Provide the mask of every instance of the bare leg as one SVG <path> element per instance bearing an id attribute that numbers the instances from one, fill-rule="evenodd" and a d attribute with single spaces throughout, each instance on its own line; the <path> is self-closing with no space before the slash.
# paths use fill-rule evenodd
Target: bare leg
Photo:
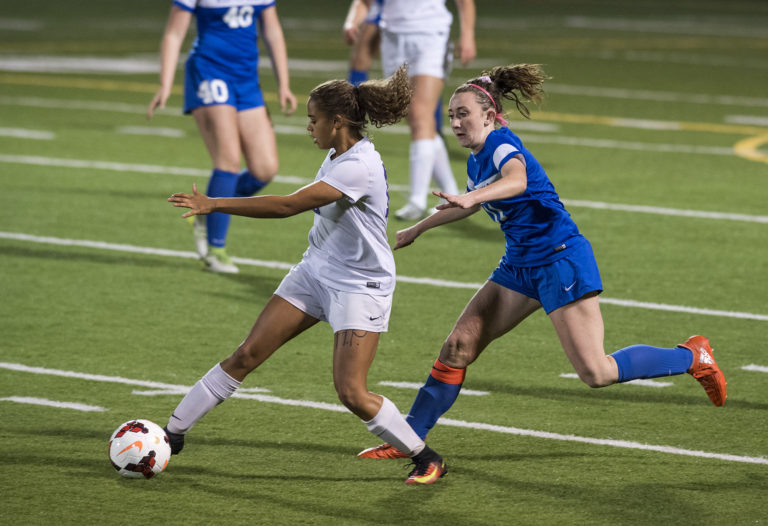
<path id="1" fill-rule="evenodd" d="M 582 381 L 591 387 L 603 387 L 618 382 L 618 369 L 614 358 L 606 355 L 604 349 L 604 328 L 603 321 L 600 311 L 598 298 L 595 293 L 591 293 L 550 313 L 550 317 L 567 356 Z"/>
<path id="2" fill-rule="evenodd" d="M 281 297 L 274 294 L 255 322 L 249 334 L 233 354 L 221 363 L 222 369 L 234 379 L 241 381 L 285 343 L 305 330 L 318 322 L 318 320 L 306 314 Z"/>

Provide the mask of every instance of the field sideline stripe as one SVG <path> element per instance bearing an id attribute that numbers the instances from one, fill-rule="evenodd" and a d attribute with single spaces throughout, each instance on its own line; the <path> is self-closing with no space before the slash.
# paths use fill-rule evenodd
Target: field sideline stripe
<path id="1" fill-rule="evenodd" d="M 198 259 L 197 254 L 193 252 L 101 242 L 97 241 L 68 239 L 0 231 L 0 239 L 7 239 L 65 246 L 72 246 L 141 254 L 192 259 Z M 631 300 L 615 299 L 601 296 L 600 302 L 625 307 L 676 312 L 732 318 L 768 321 L 768 315 L 731 311 L 706 309 L 677 305 L 664 304 Z M 481 287 L 482 283 L 461 282 L 431 278 L 423 278 L 398 275 L 396 280 L 399 282 L 450 288 L 470 289 L 475 290 Z M 292 267 L 294 263 L 233 257 L 234 262 L 244 265 L 287 270 Z"/>
<path id="2" fill-rule="evenodd" d="M 519 428 L 444 418 L 439 418 L 438 423 L 442 425 L 477 430 L 482 430 L 506 434 L 553 440 L 576 442 L 588 444 L 659 452 L 664 453 L 722 460 L 726 461 L 768 465 L 768 459 L 761 457 L 744 456 L 684 449 L 668 446 L 653 445 L 630 441 L 607 439 L 603 439 L 523 429 Z M 262 402 L 326 410 L 343 413 L 350 412 L 343 405 L 303 400 L 286 399 L 274 396 L 254 394 L 254 395 L 234 393 L 233 397 L 256 400 Z M 26 366 L 22 364 L 0 362 L 0 368 L 26 372 L 35 372 L 39 374 L 51 374 L 88 380 L 105 381 L 114 381 L 119 378 L 119 383 L 127 383 L 131 380 L 120 377 L 77 373 L 77 372 Z M 152 382 L 136 381 L 136 385 L 145 385 L 150 382 L 159 385 L 170 385 Z"/>
<path id="3" fill-rule="evenodd" d="M 755 364 L 750 364 L 745 366 L 744 367 L 743 365 L 742 370 L 753 371 L 764 373 L 768 373 L 768 366 L 762 366 Z"/>
<path id="4" fill-rule="evenodd" d="M 32 397 L 11 396 L 11 397 L 0 398 L 0 401 L 5 401 L 23 404 L 37 405 L 76 410 L 86 412 L 103 412 L 108 410 L 102 407 L 78 403 L 56 401 L 47 399 Z"/>
<path id="5" fill-rule="evenodd" d="M 201 177 L 206 177 L 210 176 L 210 170 L 183 167 L 85 160 L 57 158 L 36 156 L 4 154 L 0 153 L 0 163 L 22 164 L 71 168 L 97 169 L 121 172 L 128 172 Z M 563 199 L 563 203 L 569 206 L 595 209 L 699 218 L 721 220 L 729 220 L 768 224 L 768 216 L 666 208 L 653 206 L 598 202 L 586 200 L 575 200 Z M 279 183 L 305 185 L 314 181 L 303 177 L 288 175 L 277 175 L 274 181 Z M 392 184 L 389 189 L 396 191 L 409 191 L 409 186 Z"/>
<path id="6" fill-rule="evenodd" d="M 189 386 L 162 383 L 158 382 L 130 379 L 117 376 L 110 376 L 98 375 L 62 370 L 27 366 L 22 364 L 14 363 L 0 362 L 0 369 L 14 370 L 13 371 L 74 378 L 99 382 L 105 382 L 152 388 L 186 393 L 190 388 Z M 259 388 L 248 388 L 251 389 L 259 389 L 263 392 L 269 392 L 269 389 Z"/>

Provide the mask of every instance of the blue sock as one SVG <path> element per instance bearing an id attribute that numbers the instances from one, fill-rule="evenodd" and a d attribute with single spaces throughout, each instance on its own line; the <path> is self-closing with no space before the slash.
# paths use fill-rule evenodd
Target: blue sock
<path id="1" fill-rule="evenodd" d="M 437 107 L 435 112 L 436 126 L 436 130 L 439 135 L 442 135 L 443 115 L 443 102 L 441 97 L 438 101 Z"/>
<path id="2" fill-rule="evenodd" d="M 265 187 L 269 182 L 261 181 L 254 176 L 246 169 L 239 172 L 236 185 L 235 197 L 249 197 L 255 194 Z"/>
<path id="3" fill-rule="evenodd" d="M 368 80 L 368 71 L 354 70 L 350 69 L 348 75 L 348 80 L 353 86 L 357 86 L 364 81 Z"/>
<path id="4" fill-rule="evenodd" d="M 448 411 L 458 397 L 465 374 L 466 369 L 458 369 L 449 367 L 438 360 L 432 370 L 424 385 L 419 390 L 407 417 L 406 420 L 420 438 L 424 439 L 430 430 L 444 413 Z"/>
<path id="5" fill-rule="evenodd" d="M 207 195 L 210 197 L 234 197 L 239 174 L 218 169 L 214 169 L 208 184 Z M 224 247 L 226 243 L 226 238 L 230 220 L 230 214 L 215 212 L 207 216 L 207 227 L 208 241 L 209 245 L 216 247 Z"/>
<path id="6" fill-rule="evenodd" d="M 684 373 L 692 366 L 693 356 L 691 351 L 683 347 L 669 348 L 661 348 L 644 345 L 633 345 L 610 354 L 618 364 L 619 382 L 626 382 L 634 379 L 655 378 L 655 377 L 676 375 Z"/>

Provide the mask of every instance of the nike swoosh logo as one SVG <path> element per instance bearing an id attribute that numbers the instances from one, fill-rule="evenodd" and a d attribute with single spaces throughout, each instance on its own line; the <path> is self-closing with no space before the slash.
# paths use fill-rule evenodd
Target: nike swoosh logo
<path id="1" fill-rule="evenodd" d="M 575 280 L 572 284 L 564 288 L 564 291 L 567 292 L 568 292 L 575 286 L 576 282 Z"/>
<path id="2" fill-rule="evenodd" d="M 380 316 L 374 317 L 370 317 L 369 315 L 369 320 L 372 321 L 376 320 L 380 318 L 382 318 L 381 314 Z"/>
<path id="3" fill-rule="evenodd" d="M 143 443 L 140 441 L 136 441 L 128 446 L 118 453 L 118 455 L 119 455 L 134 447 L 136 447 L 140 450 L 140 452 L 143 447 Z"/>

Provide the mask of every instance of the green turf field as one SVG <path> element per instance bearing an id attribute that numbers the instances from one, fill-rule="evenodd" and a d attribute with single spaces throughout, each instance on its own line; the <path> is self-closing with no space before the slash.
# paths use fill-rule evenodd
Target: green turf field
<path id="1" fill-rule="evenodd" d="M 110 467 L 105 446 L 115 426 L 134 417 L 166 423 L 183 390 L 236 347 L 290 265 L 301 258 L 312 214 L 277 221 L 233 218 L 228 247 L 242 269 L 235 277 L 208 274 L 193 257 L 192 231 L 165 199 L 172 192 L 205 185 L 211 164 L 191 118 L 182 116 L 180 90 L 169 101 L 170 108 L 148 123 L 142 114 L 156 88 L 157 51 L 169 3 L 161 0 L 52 2 L 29 0 L 0 6 L 0 523 L 7 524 L 330 524 L 743 525 L 768 523 L 768 205 L 768 4 L 760 0 L 713 1 L 606 0 L 478 0 L 478 60 L 470 68 L 455 68 L 445 93 L 488 66 L 520 62 L 542 63 L 549 74 L 548 97 L 529 123 L 508 112 L 512 127 L 541 161 L 580 228 L 595 247 L 605 287 L 602 301 L 607 352 L 638 342 L 671 347 L 695 332 L 709 336 L 728 381 L 729 399 L 722 409 L 712 406 L 701 387 L 688 375 L 592 390 L 575 378 L 546 316 L 541 311 L 489 348 L 469 370 L 464 388 L 482 393 L 462 396 L 428 439 L 449 463 L 449 475 L 431 487 L 406 487 L 406 461 L 363 461 L 354 455 L 378 442 L 337 400 L 331 379 L 331 330 L 319 325 L 286 346 L 243 383 L 268 393 L 244 392 L 211 412 L 190 432 L 185 451 L 152 481 L 123 479 Z M 416 390 L 379 382 L 422 383 L 457 315 L 503 253 L 503 236 L 483 214 L 431 232 L 395 256 L 400 277 L 389 328 L 370 373 L 368 385 L 407 412 Z M 277 0 L 293 66 L 292 87 L 301 103 L 295 116 L 279 115 L 271 73 L 263 69 L 263 84 L 276 125 L 281 165 L 270 193 L 289 193 L 313 178 L 324 156 L 306 136 L 303 104 L 310 89 L 327 78 L 344 77 L 348 52 L 339 34 L 347 2 Z M 392 209 L 404 205 L 408 180 L 408 134 L 402 125 L 372 134 L 388 168 Z M 466 155 L 448 132 L 446 138 L 457 180 L 463 184 Z M 406 224 L 391 220 L 390 237 Z"/>

